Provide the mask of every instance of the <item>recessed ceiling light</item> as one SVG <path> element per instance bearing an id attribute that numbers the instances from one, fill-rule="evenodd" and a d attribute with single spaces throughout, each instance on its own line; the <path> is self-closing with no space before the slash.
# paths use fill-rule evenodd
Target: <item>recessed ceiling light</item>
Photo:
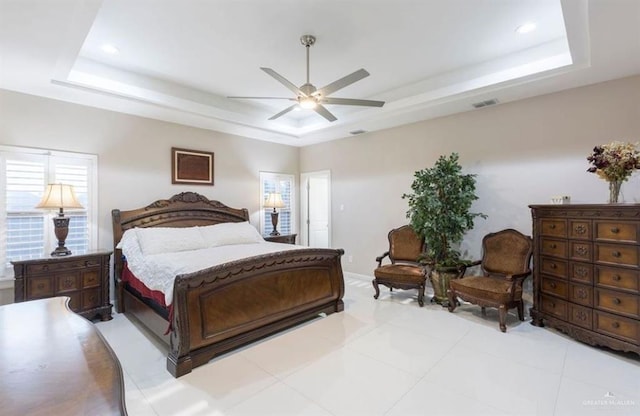
<path id="1" fill-rule="evenodd" d="M 113 45 L 111 44 L 106 44 L 101 47 L 102 51 L 108 54 L 114 55 L 119 53 L 119 49 Z"/>
<path id="2" fill-rule="evenodd" d="M 529 33 L 535 30 L 537 26 L 536 25 L 536 24 L 532 22 L 528 22 L 521 25 L 516 28 L 516 32 L 520 34 L 524 34 Z"/>

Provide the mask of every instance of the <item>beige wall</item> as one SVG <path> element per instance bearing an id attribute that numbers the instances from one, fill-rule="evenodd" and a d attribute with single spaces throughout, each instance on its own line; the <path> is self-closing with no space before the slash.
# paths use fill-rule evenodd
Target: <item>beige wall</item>
<path id="1" fill-rule="evenodd" d="M 306 172 L 329 169 L 332 177 L 332 246 L 345 248 L 344 268 L 348 271 L 370 275 L 375 265 L 374 258 L 387 249 L 386 235 L 390 229 L 407 222 L 405 215 L 407 205 L 400 195 L 409 191 L 414 172 L 432 165 L 439 155 L 458 152 L 465 172 L 477 174 L 479 199 L 474 208 L 489 215 L 487 220 L 477 219 L 475 228 L 466 237 L 462 247 L 473 259 L 479 255 L 481 237 L 488 232 L 510 227 L 531 234 L 530 204 L 548 202 L 552 195 L 570 195 L 573 202 L 605 202 L 608 197 L 607 185 L 595 175 L 587 172 L 588 164 L 585 158 L 595 145 L 617 140 L 640 141 L 640 76 L 628 78 L 500 105 L 483 109 L 302 148 L 300 152 L 300 172 Z M 640 202 L 640 175 L 636 175 L 622 187 L 626 202 Z"/>
<path id="2" fill-rule="evenodd" d="M 111 210 L 115 208 L 126 209 L 137 208 L 154 200 L 164 198 L 183 191 L 196 191 L 210 198 L 219 200 L 233 207 L 247 207 L 251 214 L 251 222 L 259 227 L 259 171 L 283 172 L 298 175 L 298 148 L 259 141 L 231 135 L 92 108 L 0 90 L 0 144 L 98 154 L 99 192 L 99 247 L 112 248 Z M 215 187 L 172 185 L 170 176 L 171 162 L 170 147 L 178 147 L 215 152 Z"/>

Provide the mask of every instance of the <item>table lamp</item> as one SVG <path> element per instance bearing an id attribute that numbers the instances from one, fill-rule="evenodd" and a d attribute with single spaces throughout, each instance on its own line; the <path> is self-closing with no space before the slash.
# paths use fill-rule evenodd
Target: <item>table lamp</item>
<path id="1" fill-rule="evenodd" d="M 281 234 L 277 231 L 278 217 L 279 213 L 276 210 L 276 208 L 282 208 L 286 206 L 283 201 L 280 193 L 268 193 L 264 205 L 265 208 L 273 208 L 273 212 L 271 212 L 271 219 L 273 227 L 273 231 L 269 234 L 272 236 L 277 236 Z"/>
<path id="2" fill-rule="evenodd" d="M 68 234 L 69 217 L 64 217 L 63 208 L 83 208 L 81 204 L 77 201 L 72 185 L 60 184 L 48 184 L 42 199 L 35 208 L 50 209 L 59 209 L 58 216 L 53 218 L 55 234 L 58 241 L 58 246 L 51 254 L 51 256 L 66 256 L 71 254 L 71 251 L 65 247 L 65 241 Z"/>

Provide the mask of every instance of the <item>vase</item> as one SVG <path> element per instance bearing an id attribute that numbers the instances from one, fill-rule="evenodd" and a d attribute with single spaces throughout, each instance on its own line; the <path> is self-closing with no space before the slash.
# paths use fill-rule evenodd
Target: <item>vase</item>
<path id="1" fill-rule="evenodd" d="M 611 180 L 613 181 L 609 181 L 609 203 L 618 203 L 620 191 L 623 181 L 619 180 Z"/>

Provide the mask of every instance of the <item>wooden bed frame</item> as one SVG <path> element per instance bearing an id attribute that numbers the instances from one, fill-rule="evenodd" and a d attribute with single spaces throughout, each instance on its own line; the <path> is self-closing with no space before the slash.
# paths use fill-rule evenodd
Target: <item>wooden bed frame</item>
<path id="1" fill-rule="evenodd" d="M 122 253 L 116 246 L 126 230 L 136 227 L 184 227 L 250 220 L 247 209 L 234 209 L 193 192 L 185 192 L 164 200 L 158 200 L 143 208 L 128 211 L 112 210 L 114 242 L 114 265 L 116 296 L 116 311 L 133 316 L 168 345 L 167 369 L 175 377 L 180 377 L 222 353 L 317 316 L 321 313 L 329 314 L 343 310 L 344 281 L 340 260 L 344 250 L 308 248 L 262 255 L 231 262 L 193 273 L 177 276 L 174 283 L 173 312 L 170 331 L 166 335 L 169 322 L 155 311 L 122 281 L 123 262 Z"/>

